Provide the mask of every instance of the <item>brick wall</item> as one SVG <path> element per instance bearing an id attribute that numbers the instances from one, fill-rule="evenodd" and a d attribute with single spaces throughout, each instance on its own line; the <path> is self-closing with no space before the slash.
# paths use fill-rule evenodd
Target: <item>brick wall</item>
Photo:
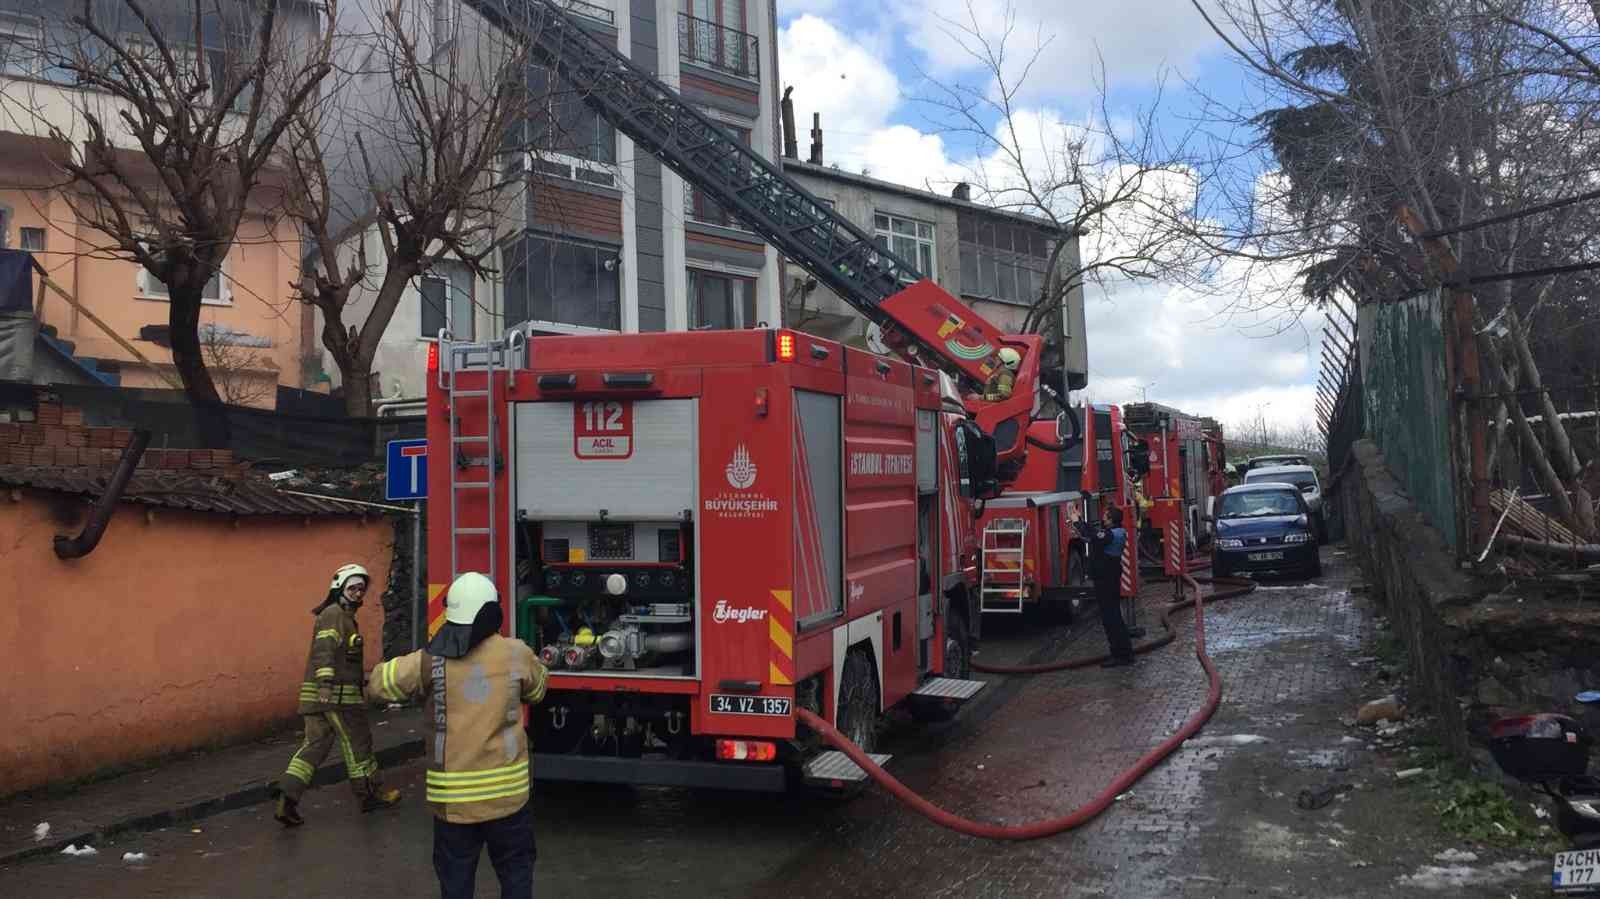
<path id="1" fill-rule="evenodd" d="M 0 422 L 0 464 L 40 467 L 115 467 L 132 438 L 132 429 L 85 426 L 83 411 L 48 401 L 40 401 L 31 422 Z M 231 450 L 208 450 L 148 448 L 140 460 L 139 469 L 183 470 L 203 470 L 233 475 L 242 469 Z"/>

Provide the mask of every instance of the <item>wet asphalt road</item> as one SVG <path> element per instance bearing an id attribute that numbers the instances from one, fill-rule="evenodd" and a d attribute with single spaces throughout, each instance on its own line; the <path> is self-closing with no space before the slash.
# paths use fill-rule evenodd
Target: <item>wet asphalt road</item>
<path id="1" fill-rule="evenodd" d="M 1214 606 L 1206 614 L 1211 654 L 1225 681 L 1223 705 L 1202 737 L 1157 767 L 1105 813 L 1073 833 L 1027 843 L 991 843 L 936 828 L 875 789 L 849 799 L 801 795 L 780 796 L 536 783 L 537 896 L 543 897 L 850 897 L 1279 896 L 1352 897 L 1442 895 L 1425 881 L 1439 852 L 1461 846 L 1437 831 L 1425 795 L 1408 796 L 1394 787 L 1393 769 L 1405 759 L 1382 757 L 1338 722 L 1367 691 L 1361 659 L 1374 628 L 1372 612 L 1352 597 L 1353 571 L 1332 548 L 1323 551 L 1328 570 L 1318 584 L 1287 583 Z M 991 685 L 953 722 L 934 728 L 898 725 L 886 740 L 895 776 L 941 805 L 976 819 L 1010 824 L 1058 816 L 1078 807 L 1191 714 L 1202 702 L 1206 684 L 1195 663 L 1192 618 L 1176 618 L 1178 640 L 1129 669 L 1077 671 L 1013 679 L 984 674 Z M 400 809 L 362 817 L 342 785 L 309 793 L 304 829 L 281 831 L 264 805 L 208 818 L 191 828 L 128 836 L 91 858 L 51 857 L 0 871 L 0 897 L 425 897 L 438 895 L 430 861 L 431 819 L 420 801 L 422 768 L 414 764 L 388 774 L 409 796 Z M 996 665 L 1103 653 L 1098 624 L 1081 615 L 1074 629 L 1013 621 L 989 623 L 980 659 Z M 1444 895 L 1498 896 L 1548 881 L 1548 862 L 1487 854 L 1472 884 L 1454 882 Z M 1294 810 L 1293 793 L 1331 777 L 1357 781 L 1351 800 L 1312 815 Z M 486 859 L 479 868 L 478 895 L 499 895 Z M 1164 601 L 1171 587 L 1152 584 L 1146 601 Z M 122 861 L 126 850 L 148 854 L 142 865 Z M 1148 605 L 1144 621 L 1153 635 L 1160 630 Z M 1228 734 L 1262 735 L 1235 747 Z M 1521 866 L 1495 873 L 1487 862 Z"/>

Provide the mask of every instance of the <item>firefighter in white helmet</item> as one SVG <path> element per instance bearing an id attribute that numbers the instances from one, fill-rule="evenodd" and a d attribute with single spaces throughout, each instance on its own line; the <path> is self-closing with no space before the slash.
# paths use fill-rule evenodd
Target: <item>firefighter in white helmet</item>
<path id="1" fill-rule="evenodd" d="M 278 793 L 274 817 L 288 828 L 305 823 L 297 805 L 334 743 L 338 744 L 349 781 L 365 812 L 399 803 L 400 791 L 381 788 L 362 686 L 364 643 L 355 617 L 370 586 L 370 575 L 362 565 L 351 563 L 340 567 L 334 574 L 325 600 L 311 612 L 316 616 L 304 679 L 300 686 L 298 711 L 304 720 L 304 740 L 291 758 Z"/>
<path id="2" fill-rule="evenodd" d="M 485 845 L 505 897 L 531 897 L 535 848 L 529 801 L 530 779 L 528 746 L 521 715 L 523 704 L 538 703 L 545 694 L 547 670 L 527 644 L 500 635 L 503 615 L 496 587 L 490 579 L 475 571 L 458 576 L 446 595 L 445 622 L 426 648 L 375 666 L 367 682 L 367 696 L 384 702 L 423 697 L 426 703 L 427 799 L 435 816 L 433 858 L 443 898 L 472 897 L 478 856 Z"/>
<path id="3" fill-rule="evenodd" d="M 1015 348 L 1003 347 L 996 354 L 999 366 L 986 386 L 983 396 L 984 401 L 996 401 L 1008 399 L 1011 395 L 1017 371 L 1021 361 L 1021 355 Z"/>

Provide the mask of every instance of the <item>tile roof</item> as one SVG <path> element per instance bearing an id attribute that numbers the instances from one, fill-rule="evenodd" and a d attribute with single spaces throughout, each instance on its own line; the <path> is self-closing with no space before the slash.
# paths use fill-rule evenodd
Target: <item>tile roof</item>
<path id="1" fill-rule="evenodd" d="M 250 476 L 225 476 L 219 473 L 148 470 L 141 469 L 134 473 L 123 496 L 124 501 L 174 509 L 245 516 L 359 516 L 371 512 L 358 504 L 287 494 L 263 479 Z M 105 468 L 70 468 L 0 465 L 0 486 L 24 487 L 96 498 L 102 495 L 113 471 Z"/>

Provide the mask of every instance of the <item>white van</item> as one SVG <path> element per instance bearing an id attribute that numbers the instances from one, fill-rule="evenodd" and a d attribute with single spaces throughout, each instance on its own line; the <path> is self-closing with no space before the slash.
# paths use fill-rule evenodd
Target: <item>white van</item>
<path id="1" fill-rule="evenodd" d="M 1314 468 L 1308 465 L 1280 465 L 1271 467 L 1251 468 L 1245 475 L 1244 484 L 1271 483 L 1288 483 L 1300 491 L 1312 513 L 1315 531 L 1319 544 L 1327 541 L 1326 517 L 1320 481 Z"/>

